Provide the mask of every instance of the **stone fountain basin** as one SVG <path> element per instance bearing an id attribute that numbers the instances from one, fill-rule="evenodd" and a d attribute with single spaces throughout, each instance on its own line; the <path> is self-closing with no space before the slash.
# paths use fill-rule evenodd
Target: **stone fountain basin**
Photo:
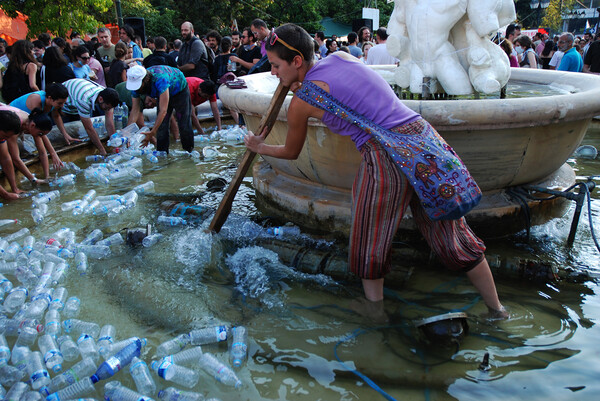
<path id="1" fill-rule="evenodd" d="M 564 164 L 582 140 L 593 117 L 600 114 L 600 77 L 590 74 L 524 69 L 512 69 L 511 81 L 515 83 L 524 82 L 548 86 L 565 94 L 522 98 L 462 100 L 402 100 L 405 104 L 428 120 L 459 154 L 484 193 L 489 195 L 512 186 L 544 182 L 555 189 L 573 184 L 574 176 Z M 347 200 L 361 158 L 350 138 L 331 133 L 321 121 L 310 119 L 306 143 L 298 159 L 293 161 L 264 157 L 266 163 L 257 163 L 254 168 L 254 183 L 258 196 L 288 209 L 320 214 L 317 219 L 345 216 L 342 220 L 348 221 Z M 279 79 L 267 73 L 245 76 L 248 89 L 230 89 L 224 86 L 219 89 L 219 97 L 226 106 L 243 114 L 249 129 L 255 130 L 268 107 Z M 287 110 L 292 97 L 290 93 L 267 140 L 271 144 L 284 144 L 287 132 Z M 393 82 L 393 66 L 377 66 L 376 70 L 389 82 Z M 316 212 L 311 200 L 320 199 L 333 210 Z M 554 176 L 559 173 L 564 178 L 558 179 Z M 333 224 L 331 228 L 338 228 L 339 224 Z"/>

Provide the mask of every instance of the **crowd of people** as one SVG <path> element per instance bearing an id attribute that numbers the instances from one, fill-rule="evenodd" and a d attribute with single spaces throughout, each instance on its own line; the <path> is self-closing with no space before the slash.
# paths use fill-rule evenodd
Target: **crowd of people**
<path id="1" fill-rule="evenodd" d="M 143 40 L 128 24 L 119 28 L 118 41 L 113 40 L 110 29 L 101 26 L 87 43 L 76 31 L 67 39 L 43 33 L 34 41 L 18 40 L 11 47 L 0 37 L 0 100 L 4 113 L 19 110 L 18 116 L 22 123 L 13 134 L 32 133 L 41 156 L 50 154 L 54 167 L 58 169 L 62 164 L 51 144 L 43 135 L 49 125 L 41 122 L 39 114 L 48 115 L 51 126 L 56 125 L 67 144 L 80 140 L 67 134 L 64 122 L 80 120 L 90 139 L 103 156 L 106 152 L 92 123 L 93 116 L 106 116 L 106 130 L 109 135 L 115 131 L 112 116 L 113 108 L 124 102 L 131 111 L 130 122 L 143 123 L 142 109 L 157 106 L 157 123 L 148 135 L 147 142 L 156 143 L 158 149 L 168 151 L 170 136 L 182 142 L 184 149 L 191 151 L 193 146 L 193 128 L 203 133 L 193 108 L 208 100 L 215 116 L 217 128 L 221 128 L 216 95 L 219 85 L 238 76 L 271 70 L 272 66 L 267 55 L 267 43 L 273 32 L 263 20 L 255 18 L 249 26 L 224 36 L 216 30 L 210 30 L 204 35 L 197 35 L 191 22 L 181 24 L 181 37 L 171 41 L 159 36 Z M 546 33 L 536 33 L 533 38 L 521 34 L 519 25 L 511 24 L 507 28 L 504 36 L 494 39 L 505 51 L 512 67 L 553 69 L 561 71 L 600 73 L 600 34 L 593 35 L 589 32 L 577 37 L 567 32 L 550 38 Z M 386 51 L 387 30 L 382 26 L 374 32 L 365 26 L 341 40 L 336 35 L 326 38 L 324 32 L 318 30 L 312 38 L 314 62 L 341 52 L 349 54 L 365 65 L 392 64 L 399 62 Z M 40 182 L 19 162 L 16 141 L 0 142 L 2 168 L 10 178 L 13 165 L 34 182 Z M 45 179 L 50 178 L 48 157 L 43 157 Z M 20 192 L 12 179 L 13 196 L 3 191 L 1 196 L 12 197 Z M 240 122 L 236 113 L 232 112 L 236 123 Z"/>

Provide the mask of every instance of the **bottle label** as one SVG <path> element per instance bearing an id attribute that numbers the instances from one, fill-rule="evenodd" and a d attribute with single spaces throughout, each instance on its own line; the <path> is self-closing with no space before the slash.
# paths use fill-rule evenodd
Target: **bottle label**
<path id="1" fill-rule="evenodd" d="M 166 373 L 169 367 L 172 365 L 171 359 L 170 357 L 168 358 L 164 358 L 161 363 L 157 371 L 157 373 L 161 378 L 165 378 Z"/>
<path id="2" fill-rule="evenodd" d="M 60 356 L 62 359 L 62 354 L 57 350 L 51 350 L 47 352 L 46 353 L 44 356 L 44 362 L 47 363 L 51 358 L 55 356 Z"/>
<path id="3" fill-rule="evenodd" d="M 109 343 L 110 344 L 114 343 L 113 342 L 113 338 L 110 336 L 105 336 L 103 337 L 102 337 L 98 339 L 98 343 L 102 342 L 100 341 L 105 341 Z"/>
<path id="4" fill-rule="evenodd" d="M 218 326 L 214 329 L 216 330 L 216 335 L 217 341 L 223 341 L 227 340 L 227 330 L 226 326 Z"/>
<path id="5" fill-rule="evenodd" d="M 45 370 L 38 370 L 31 375 L 31 379 L 32 383 L 45 377 L 49 379 L 49 375 L 47 371 Z"/>
<path id="6" fill-rule="evenodd" d="M 113 374 L 121 369 L 121 361 L 115 356 L 113 356 L 108 359 L 105 362 L 108 366 L 110 370 Z"/>

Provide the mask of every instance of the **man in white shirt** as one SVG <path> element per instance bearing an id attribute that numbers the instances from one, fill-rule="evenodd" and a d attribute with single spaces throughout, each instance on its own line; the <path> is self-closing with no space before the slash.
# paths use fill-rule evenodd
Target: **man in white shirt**
<path id="1" fill-rule="evenodd" d="M 377 65 L 392 64 L 396 64 L 399 60 L 393 57 L 389 54 L 387 50 L 386 43 L 388 36 L 387 32 L 385 27 L 380 27 L 376 32 L 376 39 L 378 44 L 371 48 L 368 53 L 366 65 Z"/>

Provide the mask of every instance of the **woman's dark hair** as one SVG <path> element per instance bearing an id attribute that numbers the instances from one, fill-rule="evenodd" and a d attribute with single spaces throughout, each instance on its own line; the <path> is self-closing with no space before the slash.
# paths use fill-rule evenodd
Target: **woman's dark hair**
<path id="1" fill-rule="evenodd" d="M 129 25 L 123 25 L 123 26 L 119 28 L 124 31 L 125 31 L 130 40 L 134 40 L 135 34 L 134 29 Z"/>
<path id="2" fill-rule="evenodd" d="M 6 132 L 12 132 L 14 136 L 14 134 L 18 134 L 20 131 L 21 123 L 20 119 L 17 114 L 12 111 L 6 110 L 0 110 L 0 129 Z"/>
<path id="3" fill-rule="evenodd" d="M 533 45 L 530 37 L 526 35 L 520 35 L 516 40 L 515 38 L 515 43 L 517 43 L 521 45 L 525 50 L 533 47 Z"/>
<path id="4" fill-rule="evenodd" d="M 333 44 L 334 40 L 332 39 L 327 39 L 325 43 L 328 50 L 328 51 L 330 50 L 330 46 Z"/>
<path id="5" fill-rule="evenodd" d="M 232 45 L 232 41 L 231 37 L 227 36 L 223 37 L 220 44 L 221 48 L 221 51 L 224 53 L 228 52 L 231 49 Z"/>
<path id="6" fill-rule="evenodd" d="M 273 31 L 276 35 L 290 46 L 296 49 L 297 51 L 290 49 L 278 41 L 274 41 L 273 32 L 268 38 L 265 46 L 266 50 L 272 51 L 276 53 L 278 57 L 290 63 L 297 55 L 302 54 L 305 61 L 311 62 L 314 58 L 314 53 L 313 38 L 301 27 L 291 23 L 287 23 L 277 28 Z"/>
<path id="7" fill-rule="evenodd" d="M 67 99 L 69 94 L 67 88 L 61 83 L 51 83 L 46 89 L 46 93 L 47 97 L 49 97 L 55 100 L 60 99 Z"/>
<path id="8" fill-rule="evenodd" d="M 33 44 L 26 40 L 18 40 L 12 45 L 10 61 L 8 65 L 8 69 L 17 71 L 22 72 L 25 65 L 31 62 L 36 62 L 32 52 L 33 48 Z"/>
<path id="9" fill-rule="evenodd" d="M 544 44 L 544 48 L 541 54 L 541 56 L 548 57 L 554 48 L 555 44 L 553 40 L 549 39 L 547 40 L 546 40 Z"/>
<path id="10" fill-rule="evenodd" d="M 47 48 L 45 52 L 43 57 L 42 64 L 48 68 L 57 68 L 68 65 L 65 59 L 60 52 L 60 50 L 55 47 L 51 46 L 51 47 Z"/>
<path id="11" fill-rule="evenodd" d="M 34 123 L 39 130 L 44 131 L 50 131 L 52 128 L 52 122 L 48 114 L 43 112 L 40 108 L 34 108 L 29 115 L 29 121 Z"/>
<path id="12" fill-rule="evenodd" d="M 67 56 L 71 61 L 73 59 L 72 55 L 71 48 L 63 38 L 59 37 L 55 37 L 52 41 L 57 47 L 59 47 L 63 54 Z"/>
<path id="13" fill-rule="evenodd" d="M 120 59 L 125 56 L 127 55 L 127 51 L 128 49 L 127 45 L 122 42 L 118 42 L 115 46 L 115 57 L 116 59 Z"/>
<path id="14" fill-rule="evenodd" d="M 90 51 L 87 46 L 83 45 L 81 45 L 74 49 L 73 55 L 76 57 L 81 57 L 83 54 L 88 53 L 89 55 Z"/>

